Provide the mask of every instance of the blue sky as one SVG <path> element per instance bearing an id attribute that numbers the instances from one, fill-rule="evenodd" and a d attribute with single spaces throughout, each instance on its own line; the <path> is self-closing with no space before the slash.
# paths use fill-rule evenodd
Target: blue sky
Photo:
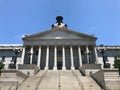
<path id="1" fill-rule="evenodd" d="M 52 24 L 53 24 L 57 21 L 55 19 L 57 15 L 62 15 L 64 18 L 63 22 L 69 26 L 67 27 L 75 31 L 84 33 L 89 34 L 94 34 L 97 38 L 98 36 L 97 45 L 101 44 L 108 45 L 120 45 L 120 39 L 119 41 L 120 35 L 120 0 L 0 0 L 0 44 L 19 44 L 23 43 L 21 39 L 22 36 L 26 34 L 32 34 L 50 29 Z M 56 11 L 60 10 L 59 11 L 59 12 Z"/>

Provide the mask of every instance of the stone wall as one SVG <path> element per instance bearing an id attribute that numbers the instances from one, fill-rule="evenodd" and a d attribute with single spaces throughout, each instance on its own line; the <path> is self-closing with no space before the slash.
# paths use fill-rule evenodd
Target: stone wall
<path id="1" fill-rule="evenodd" d="M 99 71 L 95 73 L 92 74 L 93 79 L 98 83 L 101 87 L 102 88 L 106 90 L 106 88 L 104 76 L 102 69 L 101 71 Z"/>
<path id="2" fill-rule="evenodd" d="M 99 64 L 84 64 L 81 68 L 80 66 L 80 70 L 82 74 L 86 76 L 90 76 L 91 74 L 96 73 L 96 72 L 101 70 L 101 65 Z"/>

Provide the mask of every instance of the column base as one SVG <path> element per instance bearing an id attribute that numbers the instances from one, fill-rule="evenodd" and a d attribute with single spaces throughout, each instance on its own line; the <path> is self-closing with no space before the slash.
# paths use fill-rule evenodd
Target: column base
<path id="1" fill-rule="evenodd" d="M 62 70 L 66 70 L 66 67 L 62 67 Z"/>
<path id="2" fill-rule="evenodd" d="M 75 70 L 75 67 L 71 66 L 71 70 Z"/>
<path id="3" fill-rule="evenodd" d="M 82 67 L 82 64 L 80 64 L 79 69 Z"/>
<path id="4" fill-rule="evenodd" d="M 45 67 L 45 70 L 48 70 L 48 67 Z"/>
<path id="5" fill-rule="evenodd" d="M 53 70 L 57 70 L 57 67 L 53 67 Z"/>

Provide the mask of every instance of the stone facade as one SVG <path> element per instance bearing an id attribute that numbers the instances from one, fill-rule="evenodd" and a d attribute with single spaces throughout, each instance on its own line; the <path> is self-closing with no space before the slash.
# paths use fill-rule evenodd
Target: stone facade
<path id="1" fill-rule="evenodd" d="M 4 57 L 3 63 L 4 61 L 5 67 L 3 68 L 8 68 L 8 65 L 11 63 L 13 63 L 12 59 L 13 59 L 14 56 L 15 58 L 15 54 L 13 50 L 13 49 L 17 48 L 21 49 L 21 51 L 18 55 L 17 58 L 17 64 L 21 64 L 22 62 L 22 55 L 24 46 L 22 45 L 11 45 L 7 44 L 9 45 L 0 45 L 0 59 L 1 61 Z M 110 68 L 114 68 L 113 66 L 115 57 L 116 55 L 120 55 L 120 47 L 118 46 L 107 46 L 106 45 L 107 49 L 105 53 L 108 59 L 107 63 L 110 63 Z M 80 64 L 78 60 L 79 60 L 78 51 L 77 46 L 74 46 L 73 48 L 74 64 L 76 69 L 78 69 Z M 70 48 L 69 46 L 65 46 L 65 50 L 66 56 L 65 55 L 66 63 L 66 69 L 70 69 L 71 62 L 70 59 Z M 41 53 L 41 61 L 40 68 L 43 69 L 44 69 L 45 65 L 46 55 L 46 48 L 48 47 L 44 46 L 41 49 L 42 53 L 41 51 L 42 55 Z M 53 69 L 54 63 L 54 46 L 50 46 L 50 56 L 48 56 L 52 58 L 49 58 L 49 69 Z M 98 64 L 102 64 L 103 67 L 103 60 L 101 55 L 97 50 L 98 59 L 97 57 L 98 61 Z M 34 53 L 34 58 L 33 56 L 34 60 L 33 59 L 32 63 L 37 65 L 38 55 L 35 55 L 39 52 L 35 52 L 37 53 Z M 82 64 L 84 64 L 88 61 L 86 61 L 86 56 L 84 55 L 80 56 L 82 57 Z M 27 59 L 29 59 L 27 53 L 25 56 L 25 61 L 23 61 L 27 64 L 29 60 Z M 94 64 L 95 60 L 95 59 L 94 60 L 92 59 L 94 61 L 92 61 Z M 93 54 L 92 58 L 94 58 L 95 58 L 94 56 Z M 61 49 L 58 49 L 58 52 L 60 52 L 59 50 Z"/>

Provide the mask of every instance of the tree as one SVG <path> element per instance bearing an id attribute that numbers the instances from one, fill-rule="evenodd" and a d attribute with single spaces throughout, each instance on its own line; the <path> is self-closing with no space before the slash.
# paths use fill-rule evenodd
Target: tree
<path id="1" fill-rule="evenodd" d="M 114 56 L 116 57 L 114 61 L 114 65 L 112 65 L 116 68 L 119 68 L 119 76 L 120 74 L 120 55 L 116 55 L 118 56 Z"/>
<path id="2" fill-rule="evenodd" d="M 4 65 L 0 60 L 0 77 L 1 75 L 1 70 L 4 66 Z"/>

